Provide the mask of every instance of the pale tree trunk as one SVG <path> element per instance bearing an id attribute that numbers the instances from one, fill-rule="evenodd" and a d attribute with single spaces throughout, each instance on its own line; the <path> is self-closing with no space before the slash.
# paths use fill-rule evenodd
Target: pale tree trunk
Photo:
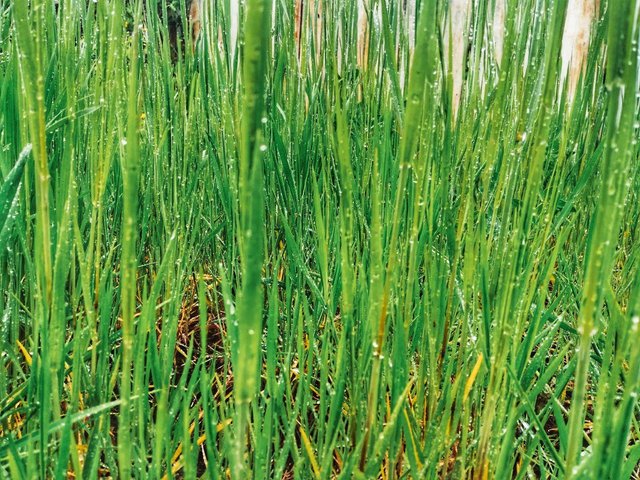
<path id="1" fill-rule="evenodd" d="M 462 90 L 464 50 L 466 44 L 465 33 L 468 29 L 468 25 L 470 14 L 471 0 L 451 0 L 450 5 L 449 20 L 446 26 L 444 38 L 445 59 L 447 59 L 447 68 L 451 71 L 453 80 L 453 109 L 456 115 Z M 449 67 L 448 62 L 451 56 L 451 64 Z"/>
<path id="2" fill-rule="evenodd" d="M 201 0 L 192 0 L 189 9 L 189 20 L 191 31 L 192 39 L 192 43 L 194 47 L 200 35 L 201 28 L 202 24 L 202 9 Z"/>
<path id="3" fill-rule="evenodd" d="M 316 0 L 312 2 L 311 16 L 314 33 L 315 44 L 316 50 L 316 60 L 317 64 L 320 64 L 321 60 L 322 49 L 320 47 L 322 39 L 323 17 L 323 0 Z"/>
<path id="4" fill-rule="evenodd" d="M 570 100 L 572 100 L 575 94 L 579 79 L 585 63 L 589 47 L 590 35 L 591 27 L 599 8 L 599 0 L 569 0 L 568 5 L 568 10 L 563 40 L 562 53 L 562 79 L 568 78 L 568 91 Z"/>
<path id="5" fill-rule="evenodd" d="M 562 71 L 563 79 L 568 76 L 568 90 L 569 98 L 573 99 L 589 48 L 590 30 L 599 8 L 599 0 L 569 0 L 562 49 Z M 448 55 L 449 49 L 452 48 L 453 102 L 454 113 L 458 109 L 462 87 L 464 51 L 465 41 L 464 35 L 467 30 L 471 4 L 471 0 L 450 0 L 450 22 L 445 32 L 445 59 Z M 505 7 L 504 0 L 495 0 L 495 10 L 489 14 L 493 16 L 492 27 L 493 46 L 496 59 L 498 63 L 502 60 L 504 27 L 505 21 Z M 451 45 L 449 45 L 449 33 L 451 33 Z"/>
<path id="6" fill-rule="evenodd" d="M 416 23 L 416 0 L 405 0 L 405 9 L 407 21 L 407 30 L 409 45 L 413 46 L 415 45 Z"/>
<path id="7" fill-rule="evenodd" d="M 234 58 L 236 53 L 236 47 L 238 38 L 240 17 L 240 0 L 229 0 L 230 6 L 230 44 L 230 49 L 232 58 Z"/>
<path id="8" fill-rule="evenodd" d="M 493 13 L 492 30 L 492 36 L 493 44 L 496 60 L 499 64 L 502 60 L 504 39 L 505 11 L 505 0 L 495 0 L 495 8 Z"/>
<path id="9" fill-rule="evenodd" d="M 449 20 L 446 26 L 444 39 L 445 59 L 449 60 L 449 53 L 451 53 L 451 66 L 447 65 L 451 72 L 453 79 L 453 110 L 455 116 L 459 106 L 462 89 L 465 49 L 468 41 L 466 37 L 471 16 L 471 0 L 451 0 L 450 5 Z M 489 15 L 491 19 L 491 29 L 489 33 L 492 43 L 496 62 L 500 62 L 502 58 L 505 15 L 505 7 L 504 0 L 497 0 L 489 3 Z"/>
<path id="10" fill-rule="evenodd" d="M 362 69 L 366 68 L 368 61 L 368 49 L 369 43 L 368 39 L 369 33 L 369 21 L 368 17 L 371 12 L 370 7 L 370 0 L 358 0 L 358 28 L 359 32 L 358 34 L 357 57 L 358 66 Z"/>
<path id="11" fill-rule="evenodd" d="M 568 78 L 569 98 L 573 98 L 588 51 L 591 27 L 599 8 L 599 0 L 569 0 L 562 52 L 562 78 Z M 472 0 L 450 0 L 449 20 L 445 28 L 444 37 L 445 59 L 448 59 L 450 48 L 452 57 L 450 69 L 453 77 L 453 110 L 457 112 L 462 89 L 464 50 Z M 317 44 L 316 51 L 320 62 L 323 0 L 294 0 L 295 39 L 300 53 L 301 42 L 304 41 L 304 27 L 305 9 L 309 9 L 311 37 Z M 371 8 L 372 0 L 358 0 L 358 36 L 357 59 L 359 68 L 366 68 L 369 54 L 369 15 L 373 14 Z M 488 13 L 493 17 L 490 35 L 493 40 L 493 50 L 497 63 L 501 61 L 503 49 L 503 39 L 505 15 L 505 0 L 483 0 L 489 2 L 489 7 L 494 7 L 493 12 Z M 404 25 L 411 49 L 415 44 L 416 0 L 398 0 L 402 5 L 406 18 Z M 235 55 L 235 51 L 239 28 L 239 0 L 230 0 L 231 55 Z M 406 73 L 401 66 L 400 75 L 402 82 Z"/>
<path id="12" fill-rule="evenodd" d="M 415 46 L 416 36 L 416 0 L 402 0 L 405 16 L 404 28 L 406 29 L 406 33 L 410 50 L 409 54 L 411 55 Z M 401 61 L 399 72 L 400 81 L 403 86 L 406 78 L 405 63 Z"/>

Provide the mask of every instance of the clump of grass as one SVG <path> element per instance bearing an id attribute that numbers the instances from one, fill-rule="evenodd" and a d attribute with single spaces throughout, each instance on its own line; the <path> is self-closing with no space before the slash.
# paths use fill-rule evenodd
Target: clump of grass
<path id="1" fill-rule="evenodd" d="M 567 0 L 506 1 L 504 56 L 497 58 L 491 44 L 493 2 L 478 2 L 467 29 L 461 102 L 455 107 L 447 27 L 450 23 L 448 2 L 418 2 L 416 25 L 408 25 L 404 2 L 366 1 L 364 18 L 353 1 L 278 2 L 247 0 L 237 12 L 232 1 L 203 2 L 202 29 L 197 44 L 174 42 L 168 8 L 188 33 L 188 2 L 36 0 L 0 2 L 0 476 L 15 478 L 113 477 L 134 478 L 634 478 L 638 475 L 640 357 L 634 343 L 640 327 L 639 212 L 639 0 L 602 1 L 584 70 L 573 97 L 561 79 L 560 54 Z"/>

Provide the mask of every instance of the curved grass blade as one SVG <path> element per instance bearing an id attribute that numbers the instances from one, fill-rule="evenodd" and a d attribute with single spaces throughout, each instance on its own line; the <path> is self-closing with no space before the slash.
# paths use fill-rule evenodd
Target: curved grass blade
<path id="1" fill-rule="evenodd" d="M 0 254 L 5 251 L 11 227 L 15 218 L 17 207 L 18 193 L 26 161 L 32 149 L 32 144 L 27 144 L 20 154 L 16 163 L 5 179 L 0 188 Z"/>

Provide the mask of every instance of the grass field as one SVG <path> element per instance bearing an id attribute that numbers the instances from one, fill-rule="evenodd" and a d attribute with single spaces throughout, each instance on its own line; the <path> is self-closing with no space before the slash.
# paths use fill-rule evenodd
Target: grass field
<path id="1" fill-rule="evenodd" d="M 419 1 L 415 45 L 411 44 L 401 1 L 371 0 L 364 44 L 355 0 L 318 1 L 244 0 L 238 40 L 233 39 L 229 0 L 205 0 L 201 36 L 171 45 L 168 18 L 178 14 L 188 33 L 185 1 L 131 0 L 0 0 L 0 478 L 413 479 L 640 479 L 640 71 L 639 66 L 640 0 L 602 0 L 583 74 L 572 101 L 561 73 L 560 53 L 568 0 L 506 0 L 504 52 L 499 61 L 493 49 L 492 0 L 476 2 L 465 40 L 465 66 L 460 106 L 455 110 L 446 0 Z"/>

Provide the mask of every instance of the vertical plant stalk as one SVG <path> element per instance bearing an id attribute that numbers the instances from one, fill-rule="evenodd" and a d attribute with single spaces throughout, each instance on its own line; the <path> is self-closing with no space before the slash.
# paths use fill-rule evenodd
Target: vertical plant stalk
<path id="1" fill-rule="evenodd" d="M 556 96 L 556 84 L 560 61 L 560 52 L 567 10 L 567 0 L 555 0 L 551 11 L 549 36 L 544 54 L 544 75 L 542 93 L 543 97 L 534 129 L 533 137 L 536 142 L 531 155 L 531 162 L 528 167 L 529 175 L 527 188 L 524 194 L 523 209 L 518 221 L 521 225 L 518 231 L 526 233 L 536 206 L 543 176 L 543 167 L 546 156 L 554 103 Z M 508 343 L 502 340 L 508 333 L 509 325 L 504 324 L 504 316 L 499 323 L 495 340 L 494 354 L 495 360 L 490 365 L 488 395 L 485 403 L 479 443 L 477 468 L 484 472 L 489 470 L 491 443 L 494 436 L 494 422 L 498 414 L 498 408 L 503 401 L 501 392 L 506 373 L 502 366 L 506 361 L 509 351 L 507 347 Z M 497 115 L 504 115 L 503 106 L 510 92 L 508 78 L 503 71 L 500 78 L 497 108 L 493 110 L 490 124 L 500 124 Z M 505 39 L 515 35 L 516 4 L 508 4 Z M 497 152 L 498 136 L 492 135 L 489 145 L 489 158 L 493 158 Z M 502 61 L 504 71 L 512 55 L 512 46 L 507 43 Z"/>
<path id="2" fill-rule="evenodd" d="M 50 179 L 46 146 L 45 110 L 44 99 L 43 53 L 45 36 L 43 30 L 43 20 L 44 2 L 40 0 L 33 0 L 30 13 L 27 2 L 15 2 L 14 11 L 19 49 L 22 54 L 20 64 L 26 96 L 26 102 L 29 113 L 28 118 L 30 135 L 32 140 L 35 163 L 36 203 L 36 249 L 42 253 L 36 256 L 37 270 L 39 281 L 40 294 L 42 298 L 41 306 L 46 308 L 51 300 L 52 276 L 52 266 L 49 199 Z M 29 13 L 35 17 L 35 31 L 32 30 L 32 20 Z"/>
<path id="3" fill-rule="evenodd" d="M 137 233 L 138 188 L 140 171 L 137 104 L 138 86 L 138 28 L 134 28 L 132 39 L 129 72 L 127 115 L 127 131 L 124 155 L 121 162 L 121 167 L 123 186 L 123 214 L 121 239 L 122 243 L 121 266 L 122 356 L 121 377 L 121 408 L 118 420 L 118 450 L 119 474 L 121 478 L 131 478 L 131 414 L 131 378 L 135 324 L 137 281 L 136 277 L 137 269 L 136 237 Z M 138 25 L 141 13 L 141 4 L 139 1 L 134 25 Z"/>
<path id="4" fill-rule="evenodd" d="M 398 156 L 400 170 L 393 211 L 392 227 L 389 246 L 380 316 L 372 327 L 374 333 L 373 348 L 373 364 L 368 397 L 368 409 L 369 413 L 365 426 L 365 436 L 361 452 L 360 467 L 364 469 L 369 448 L 369 437 L 378 406 L 379 384 L 385 327 L 392 287 L 395 283 L 398 260 L 398 247 L 400 239 L 400 227 L 403 223 L 404 207 L 408 190 L 408 185 L 412 172 L 414 156 L 418 146 L 420 131 L 426 99 L 432 101 L 436 75 L 438 40 L 436 33 L 436 1 L 429 1 L 421 7 L 418 26 L 416 52 L 413 57 L 409 79 L 402 135 Z"/>
<path id="5" fill-rule="evenodd" d="M 608 92 L 608 121 L 602 171 L 602 179 L 596 212 L 589 231 L 585 277 L 578 327 L 580 335 L 577 353 L 578 360 L 573 398 L 568 424 L 569 436 L 566 461 L 566 471 L 568 478 L 574 478 L 578 474 L 576 467 L 582 444 L 584 417 L 584 401 L 587 385 L 592 338 L 598 330 L 605 289 L 611 278 L 613 260 L 625 203 L 631 183 L 627 181 L 631 172 L 634 151 L 633 136 L 636 101 L 634 93 L 637 85 L 637 64 L 638 0 L 609 1 L 606 85 Z"/>
<path id="6" fill-rule="evenodd" d="M 249 473 L 245 459 L 250 410 L 250 405 L 258 391 L 261 360 L 260 355 L 261 350 L 263 302 L 262 270 L 264 259 L 264 206 L 263 191 L 264 187 L 262 159 L 267 149 L 261 142 L 263 138 L 263 119 L 266 85 L 266 80 L 271 18 L 271 0 L 249 0 L 246 5 L 244 26 L 243 77 L 243 88 L 238 189 L 239 211 L 239 245 L 242 274 L 236 316 L 238 323 L 234 373 L 234 388 L 236 408 L 236 446 L 233 472 L 235 478 L 248 478 Z"/>
<path id="7" fill-rule="evenodd" d="M 19 64 L 22 77 L 29 129 L 35 163 L 36 210 L 35 215 L 36 220 L 34 252 L 36 271 L 37 286 L 35 298 L 36 302 L 33 331 L 35 340 L 46 347 L 41 349 L 42 363 L 47 367 L 51 367 L 47 343 L 53 281 L 50 216 L 50 177 L 46 144 L 46 126 L 45 97 L 43 66 L 46 36 L 44 30 L 44 20 L 45 2 L 41 0 L 32 0 L 30 10 L 27 1 L 14 2 L 14 16 L 20 60 Z M 50 383 L 56 379 L 41 369 L 39 382 L 40 410 L 40 475 L 45 476 L 47 464 L 48 433 L 52 405 L 59 407 L 59 398 L 52 398 Z"/>

